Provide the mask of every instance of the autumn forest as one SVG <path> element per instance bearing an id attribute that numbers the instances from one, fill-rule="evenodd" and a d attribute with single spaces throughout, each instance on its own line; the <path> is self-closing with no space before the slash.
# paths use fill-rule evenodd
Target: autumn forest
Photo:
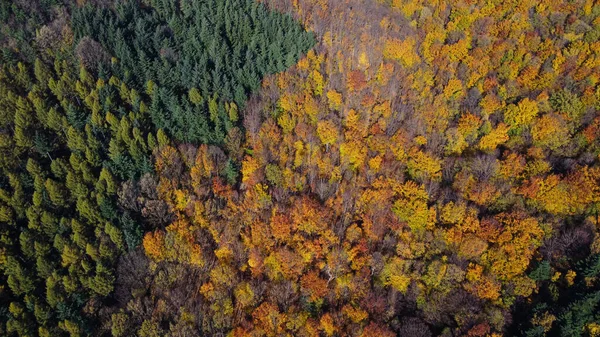
<path id="1" fill-rule="evenodd" d="M 188 337 L 198 336 L 243 337 L 291 336 L 310 337 L 454 337 L 547 336 L 600 337 L 600 1 L 594 0 L 81 0 L 0 0 L 0 335 L 10 337 Z"/>

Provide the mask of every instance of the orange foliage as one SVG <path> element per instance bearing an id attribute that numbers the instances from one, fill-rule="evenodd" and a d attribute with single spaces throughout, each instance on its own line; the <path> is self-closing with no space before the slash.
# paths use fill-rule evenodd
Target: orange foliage
<path id="1" fill-rule="evenodd" d="M 316 301 L 323 298 L 327 294 L 328 288 L 327 281 L 319 277 L 317 272 L 312 271 L 301 277 L 300 283 L 304 293 L 310 298 L 310 301 Z"/>
<path id="2" fill-rule="evenodd" d="M 360 91 L 365 88 L 366 84 L 367 84 L 366 79 L 364 72 L 356 70 L 349 73 L 348 74 L 347 81 L 347 85 L 348 91 L 352 92 L 355 91 Z"/>
<path id="3" fill-rule="evenodd" d="M 158 261 L 162 260 L 164 256 L 164 232 L 160 231 L 154 232 L 148 232 L 144 237 L 143 242 L 143 246 L 145 251 L 148 256 Z"/>
<path id="4" fill-rule="evenodd" d="M 291 1 L 295 12 L 321 39 L 317 53 L 312 51 L 293 69 L 265 80 L 257 102 L 251 101 L 246 120 L 259 126 L 247 129 L 246 153 L 240 165 L 241 187 L 209 183 L 223 175 L 223 163 L 210 156 L 207 146 L 200 147 L 193 164 L 182 177 L 167 176 L 181 162 L 176 149 L 165 145 L 156 152 L 155 168 L 160 177 L 159 190 L 178 218 L 167 230 L 146 234 L 142 245 L 151 259 L 190 263 L 183 252 L 195 252 L 197 261 L 214 261 L 216 280 L 204 283 L 206 294 L 240 298 L 233 335 L 396 336 L 403 321 L 389 323 L 397 314 L 385 301 L 407 301 L 439 327 L 439 305 L 464 289 L 478 299 L 469 311 L 453 314 L 453 335 L 490 336 L 504 331 L 502 318 L 516 298 L 532 296 L 539 284 L 528 276 L 544 240 L 560 230 L 566 216 L 577 216 L 590 224 L 590 216 L 600 200 L 597 135 L 600 123 L 595 111 L 598 104 L 598 61 L 590 55 L 600 47 L 575 34 L 577 21 L 595 28 L 591 13 L 584 17 L 577 6 L 550 2 L 446 2 L 392 1 L 397 10 L 389 12 L 386 1 L 373 2 Z M 572 118 L 567 111 L 575 103 L 559 95 L 566 85 L 584 105 L 584 118 Z M 550 13 L 566 13 L 567 8 L 575 13 L 546 30 Z M 229 289 L 221 288 L 229 276 L 233 284 Z M 316 311 L 306 314 L 306 301 Z M 280 10 L 278 1 L 264 1 Z M 204 252 L 198 243 L 209 241 Z M 540 22 L 531 24 L 531 14 Z"/>

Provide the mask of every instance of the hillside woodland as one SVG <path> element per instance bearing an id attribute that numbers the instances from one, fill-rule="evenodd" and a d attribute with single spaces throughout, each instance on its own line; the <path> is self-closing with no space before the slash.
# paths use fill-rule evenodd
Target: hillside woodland
<path id="1" fill-rule="evenodd" d="M 0 0 L 0 335 L 13 337 L 38 336 L 173 336 L 320 336 L 395 337 L 600 336 L 600 2 L 589 0 L 519 1 L 327 0 Z"/>

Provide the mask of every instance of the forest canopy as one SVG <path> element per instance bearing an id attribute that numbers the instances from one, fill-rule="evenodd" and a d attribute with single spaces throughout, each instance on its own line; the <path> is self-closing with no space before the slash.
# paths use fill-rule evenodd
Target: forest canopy
<path id="1" fill-rule="evenodd" d="M 144 190 L 155 194 L 153 150 L 169 144 L 171 139 L 221 145 L 213 148 L 213 155 L 224 159 L 218 173 L 231 183 L 235 183 L 240 159 L 233 154 L 240 148 L 242 139 L 241 110 L 248 96 L 259 87 L 261 78 L 291 66 L 312 46 L 314 38 L 289 16 L 267 10 L 264 6 L 248 1 L 213 1 L 181 3 L 181 7 L 166 6 L 171 2 L 144 4 L 134 1 L 69 6 L 59 2 L 15 2 L 1 2 L 3 63 L 0 72 L 0 163 L 1 283 L 0 334 L 25 336 L 98 335 L 105 333 L 100 313 L 116 299 L 117 265 L 120 256 L 139 247 L 144 231 L 169 221 L 171 212 L 162 200 L 150 201 L 144 208 L 127 209 L 121 201 L 134 201 L 121 196 L 122 185 L 129 181 L 144 182 Z"/>
<path id="2" fill-rule="evenodd" d="M 593 0 L 520 2 L 395 0 L 37 0 L 0 0 L 0 336 L 230 336 L 483 337 L 600 336 L 600 4 Z"/>
<path id="3" fill-rule="evenodd" d="M 113 9 L 88 5 L 74 11 L 72 22 L 76 39 L 89 38 L 99 42 L 113 58 L 110 64 L 102 63 L 111 73 L 118 74 L 123 81 L 139 91 L 146 91 L 153 101 L 148 111 L 155 128 L 167 131 L 178 141 L 216 144 L 223 143 L 227 132 L 233 127 L 237 126 L 240 119 L 238 109 L 243 107 L 248 95 L 260 87 L 260 80 L 266 75 L 282 71 L 291 66 L 314 44 L 313 36 L 305 32 L 290 16 L 271 11 L 252 0 L 218 1 L 182 1 L 177 4 L 168 0 L 153 0 L 148 3 L 149 7 L 142 7 L 134 0 L 118 2 Z"/>

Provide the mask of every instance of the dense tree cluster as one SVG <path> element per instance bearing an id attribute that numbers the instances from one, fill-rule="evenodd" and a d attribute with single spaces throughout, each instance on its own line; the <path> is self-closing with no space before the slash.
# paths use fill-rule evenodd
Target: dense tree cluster
<path id="1" fill-rule="evenodd" d="M 54 55 L 69 53 L 71 35 L 66 25 L 59 42 L 32 63 L 6 63 L 0 70 L 0 139 L 2 179 L 0 183 L 0 204 L 2 269 L 4 289 L 3 304 L 7 306 L 5 334 L 57 336 L 60 330 L 83 333 L 91 329 L 82 313 L 83 307 L 111 294 L 114 288 L 115 264 L 119 254 L 139 245 L 143 229 L 134 220 L 135 216 L 118 209 L 116 196 L 120 179 L 134 178 L 152 170 L 151 151 L 157 142 L 157 136 L 149 132 L 145 106 L 136 92 L 113 76 L 107 81 L 95 78 L 83 67 L 77 66 L 73 59 Z M 159 130 L 158 142 L 167 137 Z"/>
<path id="2" fill-rule="evenodd" d="M 282 71 L 289 67 L 314 44 L 313 36 L 305 32 L 291 17 L 268 11 L 252 0 L 187 1 L 153 0 L 148 2 L 149 8 L 141 7 L 137 1 L 124 1 L 117 4 L 115 10 L 100 7 L 86 6 L 72 14 L 75 34 L 78 38 L 89 37 L 101 43 L 116 59 L 110 66 L 112 71 L 123 76 L 124 81 L 139 90 L 151 87 L 152 105 L 149 112 L 155 127 L 166 130 L 178 140 L 186 142 L 219 144 L 224 142 L 227 133 L 240 120 L 238 108 L 243 106 L 248 94 L 260 87 L 260 81 L 265 75 Z"/>
<path id="3" fill-rule="evenodd" d="M 30 43 L 36 35 L 36 30 L 46 23 L 51 21 L 53 16 L 53 10 L 67 3 L 65 0 L 48 0 L 40 1 L 14 0 L 0 0 L 0 22 L 2 22 L 0 29 L 0 60 L 3 62 L 9 62 L 21 58 L 25 59 L 31 62 L 36 58 L 35 47 Z M 48 26 L 39 34 L 47 34 L 55 28 L 61 25 L 58 20 L 53 27 Z"/>
<path id="4" fill-rule="evenodd" d="M 123 181 L 136 181 L 152 194 L 156 187 L 147 177 L 154 169 L 152 150 L 170 143 L 169 137 L 178 137 L 189 121 L 201 123 L 205 134 L 220 134 L 219 138 L 203 138 L 204 142 L 220 143 L 224 151 L 234 153 L 240 148 L 242 139 L 237 104 L 219 98 L 230 97 L 229 87 L 212 85 L 208 94 L 179 79 L 147 77 L 133 66 L 138 60 L 104 46 L 92 37 L 95 30 L 80 27 L 70 17 L 81 18 L 97 10 L 99 18 L 123 14 L 140 15 L 136 23 L 153 25 L 161 12 L 160 7 L 145 7 L 143 15 L 136 10 L 141 4 L 131 1 L 108 7 L 99 3 L 70 8 L 53 1 L 2 3 L 2 41 L 5 58 L 0 69 L 0 282 L 0 334 L 25 336 L 100 335 L 108 306 L 114 301 L 118 257 L 139 247 L 144 230 L 169 222 L 170 212 L 165 202 L 152 200 L 146 203 L 119 194 Z M 227 25 L 228 29 L 248 35 L 247 44 L 236 44 L 235 48 L 252 51 L 249 45 L 272 46 L 263 55 L 277 65 L 264 68 L 251 66 L 247 59 L 236 59 L 225 68 L 205 69 L 205 74 L 229 79 L 229 74 L 250 73 L 256 83 L 243 88 L 236 98 L 243 103 L 247 94 L 257 88 L 261 77 L 295 63 L 301 52 L 310 46 L 311 36 L 289 17 L 269 12 L 261 6 L 242 1 L 235 3 L 215 1 L 203 4 L 223 16 L 212 18 L 217 27 L 225 23 L 226 8 L 236 8 L 231 14 L 254 8 L 244 27 Z M 234 183 L 238 172 L 233 160 L 226 160 L 221 176 Z M 179 130 L 160 124 L 157 118 L 161 115 L 179 119 Z M 111 34 L 121 30 L 107 21 L 94 28 Z M 217 45 L 223 41 L 219 34 L 204 35 L 203 43 Z M 195 51 L 186 48 L 180 52 L 188 64 L 196 62 Z M 211 55 L 210 62 L 231 62 L 223 52 Z M 139 45 L 151 45 L 153 36 L 141 36 L 135 41 Z M 149 54 L 162 64 L 164 55 Z M 224 112 L 228 125 L 218 126 Z M 189 110 L 185 117 L 172 112 Z M 132 203 L 139 203 L 139 208 L 126 208 Z M 73 33 L 87 29 L 87 36 Z M 260 28 L 250 31 L 242 29 L 251 26 Z M 289 45 L 298 39 L 303 42 L 295 46 Z M 280 32 L 267 33 L 277 26 Z M 278 57 L 271 52 L 276 45 Z M 292 51 L 281 54 L 284 47 Z M 209 119 L 215 123 L 210 126 L 205 121 Z M 181 72 L 188 71 L 178 63 Z"/>
<path id="5" fill-rule="evenodd" d="M 24 3 L 2 4 L 4 61 L 0 74 L 0 333 L 12 336 L 386 336 L 600 336 L 600 136 L 600 5 L 591 0 L 518 2 L 393 0 L 148 0 L 92 1 L 61 9 L 58 3 L 43 0 L 27 21 Z M 21 35 L 36 36 L 33 44 Z"/>

